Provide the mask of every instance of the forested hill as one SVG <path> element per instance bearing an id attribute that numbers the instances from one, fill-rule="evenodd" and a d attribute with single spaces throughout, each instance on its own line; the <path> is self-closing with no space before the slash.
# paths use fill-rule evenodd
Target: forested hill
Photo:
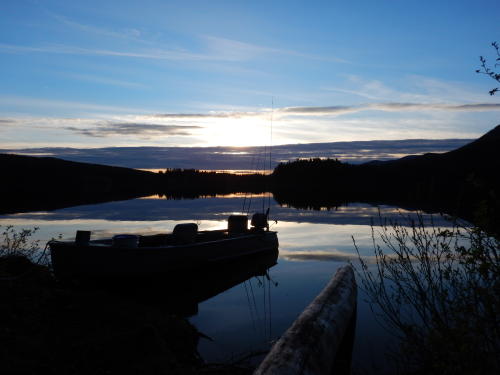
<path id="1" fill-rule="evenodd" d="M 361 165 L 358 171 L 362 174 L 366 173 L 374 178 L 377 178 L 377 182 L 385 186 L 384 179 L 395 187 L 406 187 L 408 182 L 419 185 L 423 189 L 427 188 L 429 193 L 445 189 L 451 193 L 456 192 L 460 189 L 466 189 L 463 193 L 472 188 L 477 192 L 482 191 L 486 194 L 486 190 L 499 192 L 500 182 L 500 125 L 478 139 L 460 148 L 441 154 L 427 154 L 403 158 L 392 161 Z"/>
<path id="2" fill-rule="evenodd" d="M 5 154 L 0 154 L 0 167 L 4 177 L 0 187 L 0 213 L 4 213 L 55 209 L 75 205 L 95 203 L 114 200 L 120 200 L 156 194 L 174 198 L 192 198 L 202 196 L 240 192 L 253 192 L 258 193 L 270 190 L 269 176 L 256 174 L 239 176 L 227 173 L 203 172 L 190 169 L 170 169 L 160 173 L 155 173 L 127 168 L 68 161 L 50 157 L 40 157 Z"/>
<path id="3" fill-rule="evenodd" d="M 36 157 L 6 154 L 0 154 L 0 164 L 3 176 L 3 180 L 0 186 L 0 200 L 2 212 L 19 211 L 26 209 L 46 209 L 55 207 L 126 198 L 143 195 L 157 190 L 157 175 L 154 173 L 126 168 L 74 162 L 48 157 Z"/>
<path id="4" fill-rule="evenodd" d="M 395 160 L 352 165 L 333 160 L 310 159 L 280 164 L 273 173 L 275 198 L 281 203 L 294 204 L 298 206 L 318 206 L 333 205 L 347 201 L 370 201 L 446 211 L 471 218 L 476 215 L 490 216 L 494 215 L 498 216 L 500 192 L 500 125 L 478 139 L 458 149 L 441 154 L 429 154 L 410 156 Z"/>

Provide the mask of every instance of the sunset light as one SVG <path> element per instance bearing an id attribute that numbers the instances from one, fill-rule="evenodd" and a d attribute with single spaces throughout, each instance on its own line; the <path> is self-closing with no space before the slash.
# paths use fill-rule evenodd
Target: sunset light
<path id="1" fill-rule="evenodd" d="M 0 374 L 109 375 L 281 374 L 487 375 L 500 373 L 500 0 L 167 0 L 0 0 Z"/>

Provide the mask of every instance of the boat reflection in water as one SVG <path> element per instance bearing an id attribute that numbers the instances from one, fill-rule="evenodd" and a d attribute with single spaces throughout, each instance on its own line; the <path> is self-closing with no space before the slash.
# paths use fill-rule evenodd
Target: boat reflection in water
<path id="1" fill-rule="evenodd" d="M 277 264 L 279 250 L 276 248 L 227 259 L 211 264 L 206 264 L 206 268 L 186 269 L 149 277 L 137 278 L 119 278 L 93 279 L 75 280 L 68 281 L 79 288 L 105 290 L 113 294 L 145 304 L 157 307 L 164 311 L 185 317 L 189 317 L 197 314 L 199 304 L 228 290 L 256 276 L 269 277 L 268 270 Z"/>
<path id="2" fill-rule="evenodd" d="M 278 254 L 279 254 L 278 247 L 267 251 L 252 254 L 218 263 L 216 266 L 194 272 L 187 272 L 183 274 L 172 275 L 169 279 L 157 285 L 162 290 L 163 300 L 163 305 L 170 311 L 185 316 L 191 316 L 198 313 L 198 304 L 209 299 L 250 279 L 257 276 L 263 276 L 269 278 L 268 270 L 277 264 Z"/>

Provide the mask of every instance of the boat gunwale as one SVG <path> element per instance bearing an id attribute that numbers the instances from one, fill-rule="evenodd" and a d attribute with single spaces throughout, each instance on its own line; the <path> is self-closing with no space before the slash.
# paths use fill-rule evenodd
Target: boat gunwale
<path id="1" fill-rule="evenodd" d="M 55 240 L 49 241 L 49 246 L 53 244 L 59 245 L 63 245 L 77 248 L 81 247 L 88 248 L 105 248 L 125 250 L 153 250 L 166 249 L 181 248 L 194 247 L 206 244 L 231 242 L 237 240 L 248 239 L 258 237 L 262 237 L 267 234 L 273 234 L 277 235 L 277 231 L 263 231 L 259 232 L 255 231 L 255 232 L 246 233 L 235 235 L 235 236 L 213 240 L 189 243 L 187 244 L 167 245 L 153 246 L 139 246 L 135 247 L 113 246 L 112 243 L 100 243 L 100 241 L 111 241 L 111 239 L 107 238 L 93 240 L 83 244 L 68 240 L 67 241 Z M 215 230 L 211 231 L 201 231 L 197 233 L 209 233 L 218 231 L 223 232 L 227 232 L 227 230 Z"/>

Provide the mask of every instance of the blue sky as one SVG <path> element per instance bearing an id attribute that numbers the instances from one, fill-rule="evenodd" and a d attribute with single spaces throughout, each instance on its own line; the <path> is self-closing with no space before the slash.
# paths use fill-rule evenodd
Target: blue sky
<path id="1" fill-rule="evenodd" d="M 476 73 L 480 55 L 494 59 L 491 41 L 500 40 L 500 2 L 494 1 L 134 1 L 41 1 L 5 0 L 0 5 L 0 148 L 41 147 L 186 146 L 227 146 L 419 138 L 475 138 L 500 123 L 500 97 L 487 95 L 496 82 Z"/>

